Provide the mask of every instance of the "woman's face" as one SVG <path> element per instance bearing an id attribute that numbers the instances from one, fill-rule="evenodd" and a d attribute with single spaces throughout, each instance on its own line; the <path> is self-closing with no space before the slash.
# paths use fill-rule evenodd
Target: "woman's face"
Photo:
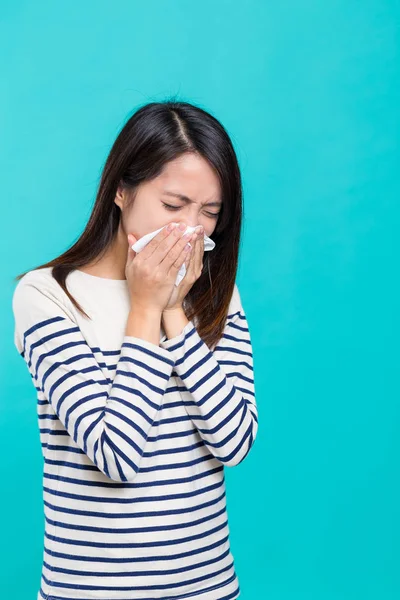
<path id="1" fill-rule="evenodd" d="M 209 163 L 201 156 L 188 153 L 166 164 L 162 173 L 152 181 L 141 183 L 132 204 L 128 209 L 125 193 L 119 189 L 116 196 L 115 201 L 122 210 L 121 224 L 126 235 L 130 233 L 138 239 L 144 235 L 162 227 L 173 221 L 182 221 L 191 226 L 203 225 L 206 236 L 210 236 L 215 229 L 221 207 L 221 192 L 218 178 Z M 186 200 L 174 194 L 186 196 Z"/>

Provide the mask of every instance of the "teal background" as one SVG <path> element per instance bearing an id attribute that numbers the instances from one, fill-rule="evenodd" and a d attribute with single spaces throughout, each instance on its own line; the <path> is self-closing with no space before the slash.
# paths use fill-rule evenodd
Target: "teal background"
<path id="1" fill-rule="evenodd" d="M 89 215 L 102 166 L 121 125 L 140 104 L 174 95 L 208 109 L 222 121 L 233 139 L 242 168 L 245 196 L 245 216 L 238 282 L 252 335 L 260 431 L 251 453 L 241 465 L 226 470 L 231 542 L 244 600 L 394 600 L 400 598 L 399 375 L 399 242 L 400 100 L 399 45 L 400 2 L 393 0 L 320 0 L 162 2 L 112 1 L 58 2 L 13 0 L 0 4 L 0 51 L 2 58 L 0 106 L 2 185 L 1 387 L 2 525 L 1 565 L 2 597 L 19 600 L 36 599 L 42 558 L 43 526 L 41 486 L 42 458 L 36 417 L 35 394 L 27 369 L 13 345 L 11 302 L 14 276 L 59 255 L 79 236 Z"/>

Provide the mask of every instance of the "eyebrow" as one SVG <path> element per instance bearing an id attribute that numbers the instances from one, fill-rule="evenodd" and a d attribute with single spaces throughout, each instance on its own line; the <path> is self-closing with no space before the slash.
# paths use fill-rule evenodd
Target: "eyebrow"
<path id="1" fill-rule="evenodd" d="M 163 193 L 167 195 L 176 197 L 181 200 L 188 204 L 193 202 L 195 201 L 191 199 L 185 195 L 166 190 L 163 190 L 162 194 Z M 219 201 L 214 201 L 206 203 L 207 206 L 221 206 L 223 202 Z"/>

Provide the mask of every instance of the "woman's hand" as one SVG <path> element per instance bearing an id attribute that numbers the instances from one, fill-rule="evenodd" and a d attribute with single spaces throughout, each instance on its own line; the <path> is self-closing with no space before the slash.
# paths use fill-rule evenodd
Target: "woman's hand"
<path id="1" fill-rule="evenodd" d="M 180 230 L 178 226 L 169 230 L 166 226 L 138 253 L 134 252 L 131 247 L 137 239 L 131 234 L 128 235 L 128 253 L 125 271 L 130 295 L 131 304 L 134 308 L 162 313 L 169 301 L 177 275 L 188 254 L 185 247 L 191 237 L 191 233 L 187 238 L 183 235 L 186 228 L 185 223 Z"/>
<path id="2" fill-rule="evenodd" d="M 173 310 L 182 308 L 184 299 L 195 282 L 201 275 L 203 267 L 204 243 L 204 229 L 199 227 L 195 230 L 197 234 L 190 242 L 193 247 L 185 261 L 186 269 L 186 274 L 178 286 L 174 286 L 174 288 L 166 306 L 163 311 L 163 314 Z"/>

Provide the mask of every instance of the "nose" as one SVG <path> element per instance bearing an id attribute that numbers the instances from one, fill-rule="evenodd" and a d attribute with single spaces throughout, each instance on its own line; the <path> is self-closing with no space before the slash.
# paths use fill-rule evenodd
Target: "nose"
<path id="1" fill-rule="evenodd" d="M 200 224 L 199 223 L 198 220 L 194 218 L 188 218 L 182 217 L 181 221 L 185 223 L 186 226 L 195 227 Z"/>
<path id="2" fill-rule="evenodd" d="M 203 232 L 204 230 L 204 226 L 201 225 L 197 220 L 187 219 L 183 219 L 179 222 L 182 223 L 187 227 L 187 226 L 192 227 L 203 227 Z"/>

